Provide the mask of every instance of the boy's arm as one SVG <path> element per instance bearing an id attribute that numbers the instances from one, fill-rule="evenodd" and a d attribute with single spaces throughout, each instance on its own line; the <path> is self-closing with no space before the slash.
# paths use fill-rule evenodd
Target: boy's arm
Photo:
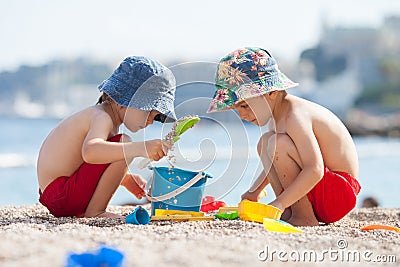
<path id="1" fill-rule="evenodd" d="M 299 154 L 302 165 L 300 172 L 293 182 L 270 204 L 275 206 L 283 210 L 290 206 L 303 197 L 322 179 L 324 172 L 324 164 L 322 154 L 319 145 L 312 128 L 312 123 L 294 115 L 288 118 L 286 126 L 287 128 L 287 132 L 293 140 Z"/>
<path id="2" fill-rule="evenodd" d="M 99 164 L 109 163 L 122 160 L 126 158 L 147 157 L 157 161 L 166 155 L 167 149 L 165 142 L 158 140 L 153 140 L 142 142 L 127 142 L 123 143 L 111 142 L 106 141 L 110 132 L 112 131 L 113 123 L 109 116 L 105 114 L 98 114 L 92 119 L 85 139 L 82 146 L 82 156 L 86 163 Z"/>
<path id="3" fill-rule="evenodd" d="M 248 191 L 251 192 L 256 192 L 260 193 L 269 183 L 268 176 L 264 173 L 266 172 L 262 171 L 256 180 L 253 184 Z"/>
<path id="4" fill-rule="evenodd" d="M 242 200 L 245 199 L 252 201 L 256 201 L 260 200 L 258 198 L 261 192 L 269 183 L 268 177 L 267 176 L 264 171 L 262 171 L 256 180 L 247 192 L 246 192 L 241 196 Z"/>
<path id="5" fill-rule="evenodd" d="M 102 164 L 109 163 L 117 161 L 125 160 L 125 158 L 147 157 L 145 146 L 146 148 L 145 142 L 137 142 L 121 143 L 111 142 L 107 141 L 99 137 L 89 139 L 83 146 L 82 151 L 82 156 L 85 162 L 93 164 Z M 157 140 L 160 141 L 160 145 L 162 140 Z"/>

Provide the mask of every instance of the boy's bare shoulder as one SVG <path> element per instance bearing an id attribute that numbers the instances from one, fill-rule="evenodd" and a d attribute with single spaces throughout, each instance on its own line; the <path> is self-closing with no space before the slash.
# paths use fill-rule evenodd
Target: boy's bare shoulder
<path id="1" fill-rule="evenodd" d="M 81 119 L 88 121 L 97 120 L 101 120 L 110 121 L 112 124 L 112 120 L 108 113 L 98 106 L 92 106 L 84 109 L 70 116 L 70 118 Z"/>
<path id="2" fill-rule="evenodd" d="M 101 108 L 97 106 L 92 106 L 86 108 L 71 115 L 63 120 L 53 131 L 54 132 L 76 131 L 81 132 L 87 132 L 91 126 L 95 123 L 101 123 L 105 127 L 111 129 L 113 124 L 111 117 Z"/>
<path id="3" fill-rule="evenodd" d="M 313 123 L 316 121 L 326 121 L 332 119 L 337 116 L 330 111 L 326 108 L 318 104 L 299 97 L 292 97 L 289 102 L 290 103 L 286 118 L 292 121 L 292 122 Z"/>
<path id="4" fill-rule="evenodd" d="M 109 114 L 103 109 L 99 106 L 92 106 L 88 108 L 87 107 L 88 112 L 92 118 L 97 119 L 103 119 L 111 122 L 112 124 L 112 120 Z"/>
<path id="5" fill-rule="evenodd" d="M 299 124 L 300 124 L 304 125 L 309 123 L 310 125 L 311 123 L 311 118 L 310 113 L 312 113 L 316 108 L 313 103 L 297 97 L 291 97 L 288 102 L 288 106 L 287 111 L 285 115 L 286 128 L 291 128 L 291 126 L 298 128 Z"/>
<path id="6" fill-rule="evenodd" d="M 343 122 L 330 110 L 316 103 L 304 99 L 298 98 L 291 105 L 289 110 L 286 115 L 286 129 L 289 134 L 307 134 L 317 136 L 321 140 L 325 138 L 331 138 L 332 140 L 337 137 L 344 138 L 349 138 L 350 136 Z"/>
<path id="7" fill-rule="evenodd" d="M 301 132 L 309 134 L 313 133 L 314 130 L 321 127 L 326 127 L 330 124 L 341 124 L 338 118 L 330 111 L 324 107 L 316 103 L 297 97 L 292 97 L 289 102 L 289 107 L 285 115 L 285 128 L 288 133 L 290 132 L 294 134 Z"/>

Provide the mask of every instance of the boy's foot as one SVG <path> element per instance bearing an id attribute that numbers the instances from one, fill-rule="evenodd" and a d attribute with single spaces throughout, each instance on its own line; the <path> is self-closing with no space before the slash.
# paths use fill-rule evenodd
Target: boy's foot
<path id="1" fill-rule="evenodd" d="M 120 215 L 109 212 L 104 212 L 100 213 L 92 217 L 101 218 L 106 218 L 118 219 L 122 219 L 126 218 Z"/>
<path id="2" fill-rule="evenodd" d="M 280 219 L 284 221 L 288 221 L 291 218 L 292 214 L 291 208 L 289 207 L 290 208 L 286 208 L 282 214 Z"/>
<path id="3" fill-rule="evenodd" d="M 314 218 L 301 218 L 293 216 L 288 220 L 288 223 L 292 224 L 294 226 L 319 226 L 319 222 Z"/>

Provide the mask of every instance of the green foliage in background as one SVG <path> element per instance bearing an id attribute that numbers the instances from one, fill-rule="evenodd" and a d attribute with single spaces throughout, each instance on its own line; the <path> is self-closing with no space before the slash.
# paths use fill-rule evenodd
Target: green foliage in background
<path id="1" fill-rule="evenodd" d="M 392 55 L 384 57 L 380 60 L 378 65 L 380 73 L 383 78 L 383 82 L 380 84 L 370 85 L 365 88 L 360 96 L 356 101 L 356 105 L 373 104 L 384 107 L 393 108 L 400 108 L 400 55 Z"/>

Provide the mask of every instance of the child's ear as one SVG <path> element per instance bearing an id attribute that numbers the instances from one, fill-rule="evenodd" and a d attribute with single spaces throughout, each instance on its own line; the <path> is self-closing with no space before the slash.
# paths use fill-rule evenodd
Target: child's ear
<path id="1" fill-rule="evenodd" d="M 127 108 L 119 105 L 117 106 L 118 110 L 117 113 L 122 115 L 119 115 L 123 117 L 121 118 L 123 118 L 126 116 Z M 122 120 L 123 122 L 123 119 Z"/>
<path id="2" fill-rule="evenodd" d="M 265 94 L 264 95 L 265 99 L 274 100 L 276 97 L 274 93 L 276 92 L 270 92 Z"/>
<path id="3" fill-rule="evenodd" d="M 266 97 L 272 100 L 276 99 L 277 96 L 277 94 L 278 96 L 277 91 L 273 91 L 271 92 L 270 92 L 264 95 L 266 96 Z"/>

